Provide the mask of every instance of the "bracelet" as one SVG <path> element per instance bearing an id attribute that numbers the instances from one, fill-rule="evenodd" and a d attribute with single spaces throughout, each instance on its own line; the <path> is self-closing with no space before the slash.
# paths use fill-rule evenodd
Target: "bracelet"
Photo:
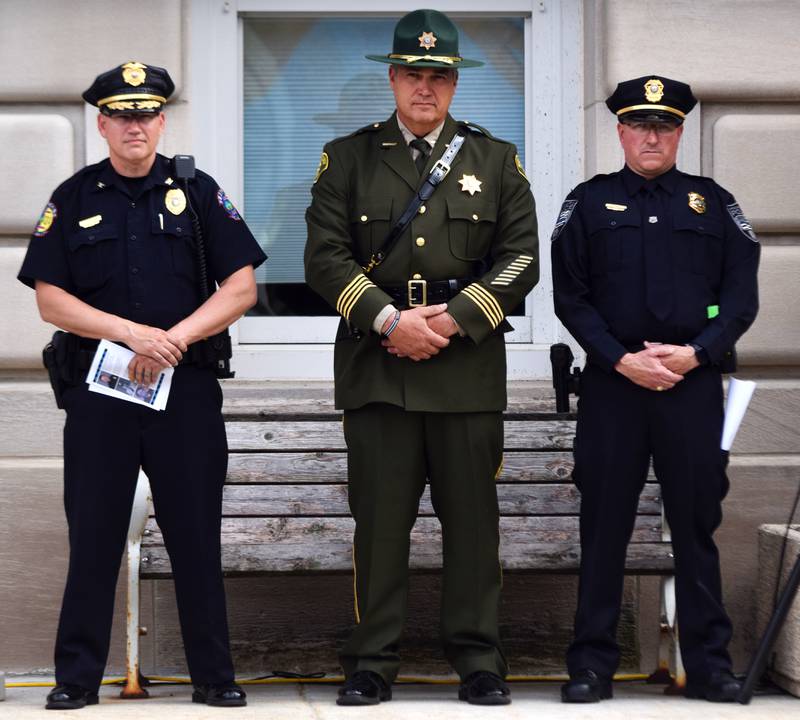
<path id="1" fill-rule="evenodd" d="M 390 335 L 396 328 L 399 323 L 401 314 L 399 310 L 396 310 L 394 317 L 391 323 L 387 329 L 383 334 L 383 338 L 388 338 Z"/>

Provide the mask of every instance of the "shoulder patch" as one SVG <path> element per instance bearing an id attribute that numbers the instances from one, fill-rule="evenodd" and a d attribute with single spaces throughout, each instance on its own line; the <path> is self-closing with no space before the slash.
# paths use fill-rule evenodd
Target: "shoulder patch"
<path id="1" fill-rule="evenodd" d="M 526 175 L 518 154 L 515 154 L 514 160 L 516 168 L 520 175 L 530 184 L 530 182 Z"/>
<path id="2" fill-rule="evenodd" d="M 240 221 L 241 217 L 237 210 L 233 204 L 222 189 L 218 188 L 216 196 L 218 204 L 224 211 L 229 218 L 235 221 Z"/>
<path id="3" fill-rule="evenodd" d="M 556 240 L 561 233 L 568 222 L 574 210 L 578 203 L 578 200 L 574 199 L 567 199 L 564 202 L 558 216 L 551 238 L 551 242 Z"/>
<path id="4" fill-rule="evenodd" d="M 33 235 L 37 237 L 43 237 L 48 233 L 54 222 L 58 214 L 56 206 L 53 202 L 48 202 L 41 214 L 34 230 Z"/>
<path id="5" fill-rule="evenodd" d="M 322 152 L 318 167 L 316 171 L 314 179 L 313 184 L 316 184 L 322 174 L 328 169 L 329 165 L 329 157 L 326 152 Z"/>
<path id="6" fill-rule="evenodd" d="M 758 242 L 758 238 L 752 228 L 751 224 L 742 211 L 738 203 L 734 202 L 726 206 L 729 213 L 734 222 L 743 234 L 749 239 L 754 242 Z"/>

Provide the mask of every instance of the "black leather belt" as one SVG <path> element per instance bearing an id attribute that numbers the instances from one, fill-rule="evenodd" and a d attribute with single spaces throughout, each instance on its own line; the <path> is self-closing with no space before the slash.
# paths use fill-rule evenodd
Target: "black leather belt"
<path id="1" fill-rule="evenodd" d="M 474 278 L 460 278 L 455 279 L 431 281 L 421 280 L 409 280 L 406 285 L 396 286 L 379 286 L 382 290 L 388 294 L 399 307 L 413 307 L 443 303 L 449 300 L 474 281 Z"/>

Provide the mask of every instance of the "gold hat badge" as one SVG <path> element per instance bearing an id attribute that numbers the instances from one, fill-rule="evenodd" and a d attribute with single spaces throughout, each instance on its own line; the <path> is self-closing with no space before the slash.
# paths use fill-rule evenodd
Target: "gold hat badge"
<path id="1" fill-rule="evenodd" d="M 418 37 L 420 47 L 429 50 L 435 48 L 437 40 L 433 32 L 427 32 L 423 31 L 422 35 Z"/>
<path id="2" fill-rule="evenodd" d="M 662 99 L 664 92 L 664 87 L 663 82 L 656 78 L 652 78 L 647 81 L 644 86 L 646 99 L 650 102 L 658 102 Z"/>
<path id="3" fill-rule="evenodd" d="M 147 66 L 137 62 L 129 62 L 122 66 L 122 72 L 123 80 L 128 84 L 135 87 L 144 83 L 146 79 L 146 75 L 145 70 Z"/>

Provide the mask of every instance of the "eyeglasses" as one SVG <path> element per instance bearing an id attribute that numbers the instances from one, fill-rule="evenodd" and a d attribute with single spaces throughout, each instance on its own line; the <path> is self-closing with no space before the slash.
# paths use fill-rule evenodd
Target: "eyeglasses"
<path id="1" fill-rule="evenodd" d="M 669 135 L 674 133 L 677 129 L 677 125 L 670 123 L 629 122 L 624 124 L 631 129 L 634 133 L 642 135 L 648 135 L 652 132 L 654 132 L 658 135 Z"/>

